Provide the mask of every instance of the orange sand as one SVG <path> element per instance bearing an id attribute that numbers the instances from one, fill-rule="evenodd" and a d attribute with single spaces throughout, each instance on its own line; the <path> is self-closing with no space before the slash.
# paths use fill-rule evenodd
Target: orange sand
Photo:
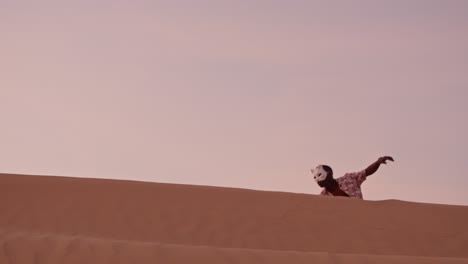
<path id="1" fill-rule="evenodd" d="M 212 187 L 95 179 L 0 174 L 0 263 L 45 263 L 49 264 L 80 263 L 468 263 L 468 207 L 413 203 L 392 200 L 377 202 L 311 195 Z"/>

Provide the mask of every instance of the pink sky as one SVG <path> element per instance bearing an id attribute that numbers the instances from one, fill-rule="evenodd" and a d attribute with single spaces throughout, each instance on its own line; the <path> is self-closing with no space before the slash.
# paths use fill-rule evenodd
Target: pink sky
<path id="1" fill-rule="evenodd" d="M 237 187 L 318 194 L 320 190 L 308 170 L 320 163 L 331 164 L 337 176 L 364 168 L 381 155 L 393 155 L 397 162 L 383 168 L 363 185 L 364 197 L 370 200 L 392 199 L 468 205 L 468 163 L 464 160 L 468 145 L 468 48 L 468 1 L 247 1 L 16 1 L 2 0 L 0 4 L 0 118 L 2 125 L 0 132 L 0 172 L 125 179 Z"/>

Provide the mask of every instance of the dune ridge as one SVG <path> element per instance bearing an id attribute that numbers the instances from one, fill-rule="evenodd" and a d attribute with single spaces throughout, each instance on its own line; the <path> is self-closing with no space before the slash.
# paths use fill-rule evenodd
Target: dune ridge
<path id="1" fill-rule="evenodd" d="M 392 200 L 377 202 L 299 194 L 215 187 L 82 178 L 0 174 L 0 263 L 153 263 L 158 260 L 164 263 L 307 263 L 423 263 L 468 263 L 468 229 L 464 226 L 468 221 L 468 207 L 415 203 Z"/>

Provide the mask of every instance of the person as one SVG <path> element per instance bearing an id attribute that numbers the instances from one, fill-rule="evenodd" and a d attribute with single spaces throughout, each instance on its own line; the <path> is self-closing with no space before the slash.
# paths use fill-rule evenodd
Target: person
<path id="1" fill-rule="evenodd" d="M 315 180 L 319 186 L 323 188 L 320 195 L 339 196 L 349 197 L 354 198 L 363 199 L 363 195 L 361 189 L 361 184 L 365 181 L 367 177 L 375 173 L 379 168 L 381 164 L 387 164 L 387 161 L 395 162 L 393 158 L 389 156 L 380 157 L 380 158 L 365 169 L 359 172 L 347 173 L 343 176 L 338 178 L 333 178 L 333 171 L 331 167 L 326 165 L 320 165 L 313 169 L 311 171 Z"/>

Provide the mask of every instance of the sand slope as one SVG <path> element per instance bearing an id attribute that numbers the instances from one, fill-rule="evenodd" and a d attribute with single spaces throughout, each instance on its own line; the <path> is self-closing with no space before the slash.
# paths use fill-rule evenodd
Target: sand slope
<path id="1" fill-rule="evenodd" d="M 111 180 L 15 175 L 0 174 L 0 263 L 156 263 L 279 263 L 468 263 L 468 207 L 389 201 L 375 202 L 310 195 L 198 186 L 164 184 Z"/>

